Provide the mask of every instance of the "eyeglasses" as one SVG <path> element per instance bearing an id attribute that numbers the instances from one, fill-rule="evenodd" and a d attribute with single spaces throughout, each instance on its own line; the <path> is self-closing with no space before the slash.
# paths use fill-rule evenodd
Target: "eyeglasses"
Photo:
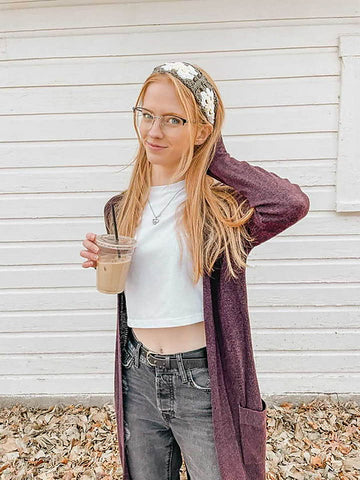
<path id="1" fill-rule="evenodd" d="M 139 128 L 140 125 L 147 128 L 151 128 L 156 118 L 160 118 L 160 125 L 163 130 L 174 131 L 180 128 L 187 123 L 197 123 L 195 122 L 190 122 L 187 120 L 178 116 L 170 115 L 164 115 L 156 116 L 148 110 L 142 107 L 132 107 L 133 112 L 136 119 L 136 123 Z"/>

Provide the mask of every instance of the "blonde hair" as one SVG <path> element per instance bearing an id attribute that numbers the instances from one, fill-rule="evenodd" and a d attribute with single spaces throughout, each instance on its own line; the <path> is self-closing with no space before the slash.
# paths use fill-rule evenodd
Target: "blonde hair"
<path id="1" fill-rule="evenodd" d="M 176 229 L 182 257 L 183 253 L 180 234 L 185 234 L 185 239 L 193 261 L 193 283 L 196 284 L 205 272 L 210 276 L 214 265 L 220 255 L 224 253 L 227 263 L 227 278 L 238 278 L 234 268 L 245 268 L 247 256 L 246 244 L 254 240 L 249 234 L 245 226 L 254 212 L 254 208 L 250 208 L 247 200 L 231 187 L 220 182 L 206 174 L 214 156 L 216 144 L 220 136 L 224 118 L 224 106 L 214 81 L 207 72 L 195 65 L 211 83 L 218 100 L 215 123 L 210 134 L 202 145 L 194 145 L 199 123 L 209 123 L 196 101 L 192 93 L 180 80 L 168 73 L 153 73 L 144 82 L 136 102 L 136 106 L 141 105 L 147 88 L 151 83 L 165 80 L 172 82 L 188 119 L 197 123 L 189 123 L 189 150 L 184 152 L 170 183 L 184 176 L 187 199 L 176 208 L 182 213 L 176 216 Z M 134 237 L 136 229 L 140 222 L 141 216 L 149 196 L 151 181 L 151 166 L 134 119 L 134 127 L 139 140 L 138 150 L 135 156 L 133 169 L 128 188 L 119 195 L 115 207 L 117 226 L 119 235 Z M 105 222 L 108 232 L 114 232 L 110 209 L 105 207 Z"/>

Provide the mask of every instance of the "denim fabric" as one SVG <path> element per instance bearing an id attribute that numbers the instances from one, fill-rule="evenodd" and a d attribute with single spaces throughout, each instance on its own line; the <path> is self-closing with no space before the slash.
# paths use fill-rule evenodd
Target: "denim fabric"
<path id="1" fill-rule="evenodd" d="M 207 347 L 176 354 L 162 356 L 178 359 L 177 367 L 172 369 L 158 366 L 150 366 L 144 357 L 138 357 L 136 347 L 141 344 L 130 329 L 126 348 L 122 355 L 122 375 L 124 402 L 125 451 L 131 480 L 179 480 L 183 454 L 189 480 L 221 480 L 215 447 L 213 429 L 210 381 L 208 367 L 184 368 L 181 358 L 207 357 Z"/>

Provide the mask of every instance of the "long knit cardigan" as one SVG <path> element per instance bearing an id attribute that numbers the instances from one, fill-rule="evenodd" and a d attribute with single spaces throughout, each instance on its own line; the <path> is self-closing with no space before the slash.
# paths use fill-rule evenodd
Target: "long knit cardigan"
<path id="1" fill-rule="evenodd" d="M 215 263 L 211 276 L 203 275 L 203 303 L 208 365 L 210 379 L 213 425 L 216 451 L 222 480 L 265 480 L 266 446 L 267 435 L 266 428 L 266 418 L 267 406 L 260 393 L 254 360 L 248 309 L 245 270 L 241 269 L 238 279 L 225 280 L 226 263 L 221 256 Z M 255 237 L 255 241 L 246 248 L 247 254 L 255 247 L 277 235 L 303 218 L 308 212 L 310 204 L 308 196 L 294 183 L 260 167 L 251 165 L 245 161 L 239 161 L 229 155 L 225 147 L 221 136 L 207 174 L 234 188 L 255 210 L 247 226 L 250 234 Z M 127 340 L 128 330 L 125 292 L 117 294 L 117 320 L 115 357 L 114 396 L 120 457 L 123 470 L 123 480 L 131 480 L 124 445 L 123 407 L 121 353 Z M 122 193 L 111 198 L 106 204 L 104 210 L 105 225 L 108 233 L 111 205 L 121 199 Z"/>

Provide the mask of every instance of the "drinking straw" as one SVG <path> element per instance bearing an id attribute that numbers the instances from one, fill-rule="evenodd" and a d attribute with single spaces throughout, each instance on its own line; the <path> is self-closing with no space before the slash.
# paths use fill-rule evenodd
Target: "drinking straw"
<path id="1" fill-rule="evenodd" d="M 119 237 L 118 239 L 118 233 L 117 229 L 116 220 L 114 204 L 112 204 L 112 209 L 113 223 L 114 225 L 115 237 L 118 244 Z M 121 258 L 121 254 L 119 249 L 117 249 L 118 257 L 119 258 Z"/>

